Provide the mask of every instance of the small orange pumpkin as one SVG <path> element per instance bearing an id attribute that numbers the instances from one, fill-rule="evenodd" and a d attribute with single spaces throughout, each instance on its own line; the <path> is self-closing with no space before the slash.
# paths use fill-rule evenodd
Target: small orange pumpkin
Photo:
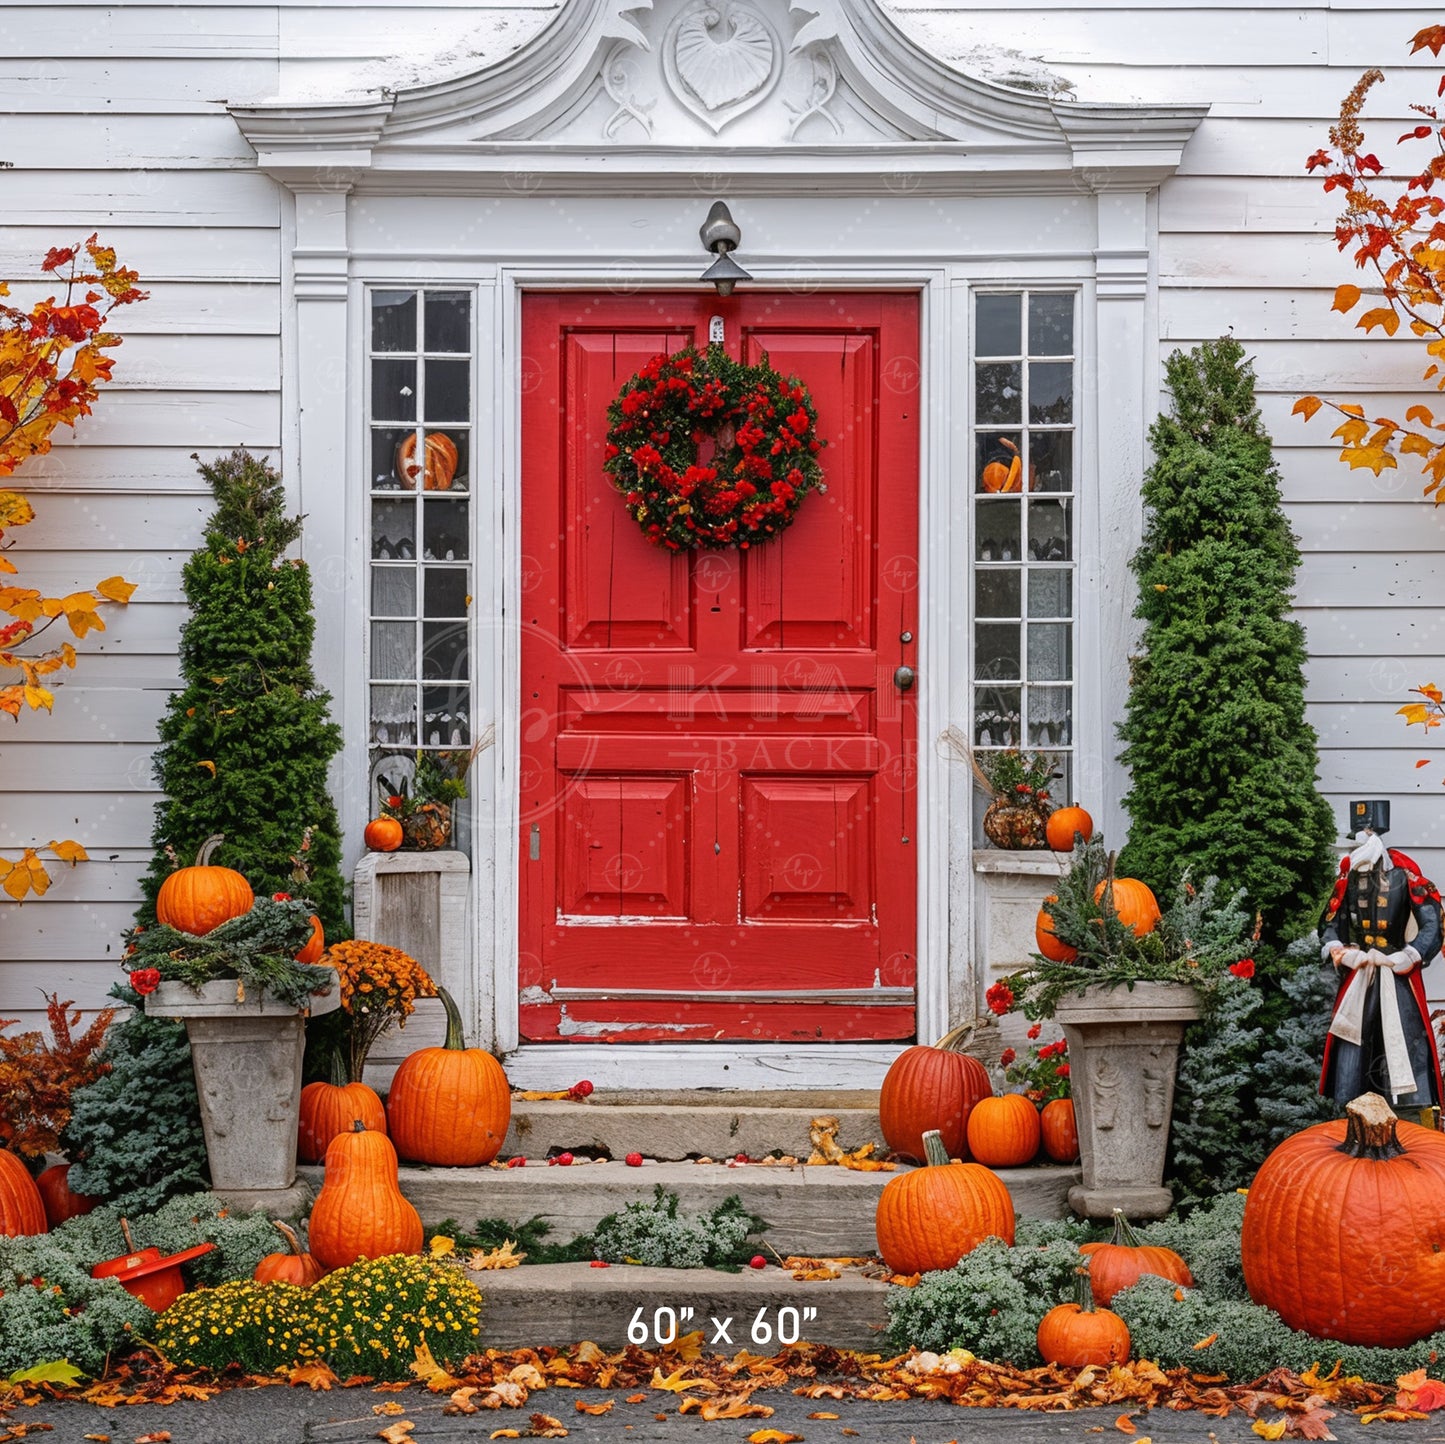
<path id="1" fill-rule="evenodd" d="M 409 434 L 399 443 L 396 454 L 395 471 L 404 489 L 415 490 L 418 471 L 423 472 L 423 486 L 425 490 L 450 490 L 458 463 L 458 450 L 451 438 L 440 432 L 431 432 L 426 435 L 424 454 L 424 467 L 419 467 L 415 461 L 417 440 L 414 432 Z"/>
<path id="2" fill-rule="evenodd" d="M 299 1287 L 309 1287 L 324 1277 L 326 1271 L 312 1254 L 302 1251 L 297 1233 L 286 1224 L 278 1220 L 272 1220 L 273 1226 L 283 1235 L 289 1250 L 268 1255 L 260 1260 L 253 1274 L 253 1281 L 260 1283 L 280 1282 Z"/>
<path id="3" fill-rule="evenodd" d="M 952 1267 L 986 1238 L 995 1235 L 1011 1245 L 1014 1238 L 1015 1214 L 1009 1191 L 996 1175 L 977 1163 L 951 1162 L 935 1129 L 923 1134 L 926 1165 L 890 1178 L 879 1196 L 875 1217 L 875 1230 L 880 1253 L 893 1273 L 910 1274 Z"/>
<path id="4" fill-rule="evenodd" d="M 1024 1094 L 1010 1093 L 980 1100 L 969 1116 L 967 1131 L 969 1149 L 975 1160 L 990 1167 L 1016 1167 L 1030 1162 L 1039 1151 L 1041 1132 L 1038 1109 Z"/>
<path id="5" fill-rule="evenodd" d="M 1184 1286 L 1193 1286 L 1192 1274 L 1181 1256 L 1168 1248 L 1142 1244 L 1121 1210 L 1114 1209 L 1114 1232 L 1109 1242 L 1082 1244 L 1079 1251 L 1090 1258 L 1089 1271 L 1094 1301 L 1102 1307 L 1107 1307 L 1117 1293 L 1133 1285 L 1144 1275 L 1157 1275 Z"/>
<path id="6" fill-rule="evenodd" d="M 312 913 L 310 920 L 312 927 L 311 935 L 300 951 L 295 956 L 297 961 L 304 964 L 314 964 L 319 962 L 325 950 L 324 931 L 319 917 Z"/>
<path id="7" fill-rule="evenodd" d="M 981 484 L 984 491 L 991 493 L 998 493 L 1004 491 L 1009 475 L 1009 464 L 998 461 L 993 461 L 984 466 L 981 475 Z"/>
<path id="8" fill-rule="evenodd" d="M 1077 1301 L 1059 1304 L 1044 1315 L 1037 1329 L 1037 1345 L 1044 1362 L 1074 1368 L 1121 1363 L 1129 1358 L 1131 1342 L 1128 1326 L 1121 1317 L 1106 1308 L 1096 1307 L 1091 1291 L 1088 1267 L 1077 1270 L 1079 1276 Z"/>
<path id="9" fill-rule="evenodd" d="M 1046 827 L 1046 835 L 1050 849 L 1059 852 L 1070 852 L 1074 849 L 1076 833 L 1086 843 L 1091 840 L 1093 829 L 1092 818 L 1085 809 L 1076 804 L 1071 806 L 1057 809 L 1050 815 Z"/>
<path id="10" fill-rule="evenodd" d="M 890 1150 L 921 1160 L 923 1156 L 923 1133 L 930 1128 L 938 1130 L 947 1156 L 967 1158 L 967 1119 L 979 1099 L 992 1095 L 992 1084 L 981 1062 L 948 1046 L 953 1035 L 948 1035 L 936 1046 L 916 1045 L 899 1054 L 890 1066 L 881 1087 L 879 1103 L 880 1128 Z"/>
<path id="11" fill-rule="evenodd" d="M 500 1150 L 508 1129 L 511 1105 L 509 1084 L 501 1065 L 490 1053 L 466 1046 L 459 1012 L 448 991 L 436 988 L 447 1015 L 447 1031 L 443 1046 L 420 1049 L 404 1059 L 395 1073 L 386 1103 L 390 1135 L 401 1156 L 413 1161 L 440 1166 L 478 1166 L 490 1162 Z"/>
<path id="12" fill-rule="evenodd" d="M 1147 885 L 1140 880 L 1124 877 L 1116 877 L 1112 879 L 1112 905 L 1120 921 L 1133 930 L 1136 936 L 1143 937 L 1150 933 L 1160 921 L 1161 914 L 1157 900 Z M 1094 894 L 1095 903 L 1100 903 L 1111 883 L 1107 878 L 1097 885 Z"/>
<path id="13" fill-rule="evenodd" d="M 1054 929 L 1054 920 L 1045 908 L 1041 907 L 1036 918 L 1036 943 L 1039 953 L 1049 960 L 1060 962 L 1072 962 L 1078 957 L 1077 949 L 1061 941 L 1057 936 Z M 1052 894 L 1045 898 L 1045 903 L 1057 902 L 1057 895 Z"/>
<path id="14" fill-rule="evenodd" d="M 400 1192 L 397 1153 L 383 1133 L 367 1129 L 358 1119 L 350 1132 L 339 1134 L 326 1150 L 324 1183 L 314 1205 L 309 1225 L 310 1244 L 312 1256 L 328 1271 L 365 1259 L 393 1254 L 415 1254 L 421 1251 L 424 1233 L 419 1214 Z"/>
<path id="15" fill-rule="evenodd" d="M 70 1218 L 90 1214 L 98 1205 L 101 1200 L 72 1192 L 69 1186 L 68 1175 L 71 1165 L 67 1163 L 53 1165 L 43 1170 L 34 1180 L 41 1197 L 48 1226 L 53 1229 Z"/>
<path id="16" fill-rule="evenodd" d="M 246 879 L 236 870 L 211 864 L 211 856 L 225 839 L 219 834 L 206 839 L 197 853 L 196 865 L 173 870 L 162 882 L 156 898 L 155 911 L 160 922 L 192 935 L 205 935 L 223 923 L 251 911 L 255 894 Z"/>
<path id="17" fill-rule="evenodd" d="M 367 1129 L 384 1135 L 388 1132 L 385 1110 L 380 1098 L 370 1087 L 361 1082 L 347 1082 L 339 1053 L 335 1057 L 332 1081 L 309 1083 L 301 1090 L 297 1152 L 299 1160 L 309 1163 L 322 1161 L 333 1138 L 350 1130 L 359 1119 Z"/>
<path id="18" fill-rule="evenodd" d="M 397 850 L 403 841 L 404 830 L 399 819 L 387 815 L 371 819 L 364 831 L 364 842 L 368 848 L 375 851 L 386 852 Z"/>
<path id="19" fill-rule="evenodd" d="M 1052 1161 L 1063 1164 L 1072 1164 L 1080 1159 L 1080 1149 L 1074 1105 L 1071 1098 L 1056 1098 L 1045 1104 L 1040 1115 L 1041 1137 L 1044 1154 Z"/>
<path id="20" fill-rule="evenodd" d="M 41 1194 L 34 1179 L 19 1156 L 0 1147 L 0 1235 L 11 1236 L 42 1234 L 47 1232 L 46 1215 Z"/>

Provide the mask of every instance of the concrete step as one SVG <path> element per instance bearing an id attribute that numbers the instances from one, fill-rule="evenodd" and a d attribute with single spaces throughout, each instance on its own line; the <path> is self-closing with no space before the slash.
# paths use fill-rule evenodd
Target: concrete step
<path id="1" fill-rule="evenodd" d="M 873 1226 L 877 1195 L 894 1173 L 850 1171 L 836 1166 L 772 1166 L 650 1162 L 637 1169 L 620 1162 L 578 1162 L 569 1167 L 551 1166 L 531 1157 L 525 1167 L 510 1169 L 401 1167 L 400 1187 L 430 1227 L 450 1218 L 467 1228 L 482 1216 L 519 1224 L 539 1215 L 552 1226 L 551 1240 L 561 1244 L 592 1230 L 601 1219 L 635 1201 L 651 1201 L 656 1185 L 678 1195 L 683 1212 L 709 1212 L 734 1193 L 768 1224 L 767 1239 L 778 1252 L 830 1256 L 869 1255 L 877 1250 Z M 1011 1192 L 1016 1211 L 1024 1217 L 1055 1218 L 1066 1216 L 1068 1189 L 1081 1181 L 1079 1168 L 1048 1165 L 997 1172 Z M 304 1166 L 297 1172 L 304 1181 L 319 1189 L 324 1174 L 320 1166 Z"/>
<path id="2" fill-rule="evenodd" d="M 742 1348 L 769 1355 L 784 1343 L 798 1340 L 870 1352 L 882 1350 L 881 1334 L 887 1322 L 885 1283 L 847 1267 L 840 1279 L 802 1282 L 778 1266 L 732 1274 L 715 1270 L 682 1270 L 620 1265 L 597 1270 L 584 1263 L 539 1265 L 471 1274 L 483 1293 L 482 1345 L 499 1349 L 565 1345 L 589 1340 L 609 1351 L 620 1350 L 646 1329 L 645 1348 L 669 1341 L 674 1327 L 679 1334 L 701 1329 L 703 1350 L 729 1353 Z"/>

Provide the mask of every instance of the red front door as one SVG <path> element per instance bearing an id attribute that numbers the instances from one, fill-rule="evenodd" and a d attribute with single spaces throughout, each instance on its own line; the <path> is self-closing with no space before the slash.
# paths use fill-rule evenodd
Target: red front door
<path id="1" fill-rule="evenodd" d="M 911 1038 L 916 962 L 915 694 L 898 686 L 896 669 L 917 663 L 919 325 L 917 297 L 888 294 L 785 295 L 753 291 L 724 300 L 704 294 L 528 295 L 523 310 L 521 689 L 520 1034 L 525 1041 L 815 1041 Z M 654 355 L 708 342 L 710 319 L 721 316 L 729 353 L 801 377 L 816 402 L 827 491 L 806 496 L 795 524 L 775 541 L 750 551 L 665 552 L 647 543 L 602 469 L 607 407 L 624 383 Z"/>

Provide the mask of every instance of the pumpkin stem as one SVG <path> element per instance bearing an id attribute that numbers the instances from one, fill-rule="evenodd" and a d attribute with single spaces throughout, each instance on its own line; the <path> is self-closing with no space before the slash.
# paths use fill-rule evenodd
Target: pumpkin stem
<path id="1" fill-rule="evenodd" d="M 1381 1161 L 1402 1155 L 1407 1151 L 1397 1137 L 1397 1118 L 1389 1103 L 1380 1094 L 1366 1093 L 1346 1104 L 1347 1134 L 1337 1150 L 1354 1158 L 1368 1158 Z"/>
<path id="2" fill-rule="evenodd" d="M 348 1077 L 348 1070 L 342 1049 L 338 1047 L 332 1050 L 329 1077 L 330 1082 L 333 1086 L 344 1087 L 352 1080 Z"/>
<path id="3" fill-rule="evenodd" d="M 927 1130 L 922 1135 L 925 1151 L 925 1163 L 929 1166 L 947 1166 L 951 1161 L 943 1144 L 938 1130 Z"/>
<path id="4" fill-rule="evenodd" d="M 1075 1299 L 1082 1313 L 1092 1313 L 1096 1311 L 1089 1266 L 1087 1264 L 1076 1270 L 1076 1292 Z"/>
<path id="5" fill-rule="evenodd" d="M 215 834 L 207 838 L 201 845 L 197 852 L 195 866 L 202 867 L 211 865 L 211 857 L 214 852 L 224 841 L 224 834 Z"/>
<path id="6" fill-rule="evenodd" d="M 447 1029 L 443 1047 L 448 1050 L 459 1051 L 467 1050 L 460 1013 L 455 1001 L 447 990 L 438 983 L 436 993 L 442 1003 L 446 1013 Z"/>
<path id="7" fill-rule="evenodd" d="M 272 1220 L 273 1225 L 282 1235 L 286 1241 L 291 1253 L 296 1256 L 300 1256 L 303 1252 L 298 1235 L 290 1226 L 279 1220 Z"/>
<path id="8" fill-rule="evenodd" d="M 1110 1242 L 1114 1245 L 1136 1248 L 1144 1246 L 1122 1210 L 1115 1208 L 1113 1212 L 1114 1231 Z"/>
<path id="9" fill-rule="evenodd" d="M 360 1119 L 354 1119 L 351 1131 L 355 1133 L 362 1133 L 367 1131 L 364 1122 Z"/>
<path id="10" fill-rule="evenodd" d="M 976 1030 L 976 1023 L 968 1022 L 952 1029 L 943 1035 L 934 1046 L 944 1051 L 965 1052 L 972 1043 Z"/>

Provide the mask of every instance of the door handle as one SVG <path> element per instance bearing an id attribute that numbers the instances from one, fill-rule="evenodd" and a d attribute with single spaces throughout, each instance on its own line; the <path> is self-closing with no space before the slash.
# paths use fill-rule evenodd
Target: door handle
<path id="1" fill-rule="evenodd" d="M 895 684 L 900 691 L 905 692 L 909 690 L 914 686 L 916 679 L 916 674 L 913 668 L 904 665 L 897 668 L 894 675 Z"/>

